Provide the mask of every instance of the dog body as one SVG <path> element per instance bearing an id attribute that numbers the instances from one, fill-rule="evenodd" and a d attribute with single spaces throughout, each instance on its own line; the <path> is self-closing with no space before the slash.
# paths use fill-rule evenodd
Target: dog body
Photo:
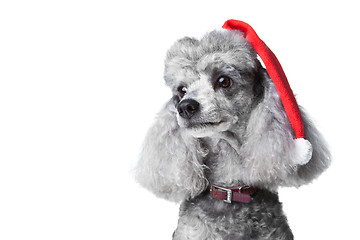
<path id="1" fill-rule="evenodd" d="M 293 237 L 285 216 L 282 211 L 282 207 L 278 199 L 277 194 L 264 190 L 260 190 L 253 199 L 251 203 L 247 204 L 234 202 L 230 204 L 217 199 L 212 198 L 209 193 L 205 193 L 193 199 L 183 202 L 180 208 L 180 216 L 177 228 L 172 239 L 178 240 L 189 239 L 225 239 L 229 240 L 238 239 L 293 239 Z"/>
<path id="2" fill-rule="evenodd" d="M 180 210 L 178 226 L 173 237 L 174 240 L 192 239 L 226 239 L 230 240 L 237 239 L 293 239 L 292 234 L 282 210 L 282 206 L 276 193 L 262 189 L 257 191 L 250 203 L 239 203 L 237 202 L 227 203 L 221 200 L 215 199 L 211 196 L 210 191 L 206 191 L 192 199 L 184 201 L 181 205 Z M 233 144 L 223 139 L 215 140 L 218 141 L 214 146 L 213 139 L 208 139 L 210 143 L 202 139 L 205 148 L 210 150 L 204 161 L 207 167 L 205 170 L 205 176 L 208 180 L 211 186 L 213 182 L 225 186 L 240 186 L 245 185 L 240 181 L 234 181 L 235 176 L 230 176 L 222 173 L 227 172 L 231 173 L 230 169 L 238 166 L 240 157 L 234 148 Z"/>
<path id="3" fill-rule="evenodd" d="M 179 223 L 172 239 L 185 239 L 294 239 L 277 196 L 278 186 L 299 186 L 310 182 L 328 167 L 330 160 L 330 155 L 325 142 L 303 110 L 301 110 L 307 140 L 294 141 L 294 134 L 278 93 L 271 79 L 257 58 L 257 54 L 239 31 L 222 30 L 208 33 L 200 40 L 185 38 L 177 41 L 167 53 L 164 76 L 166 83 L 172 90 L 173 96 L 160 112 L 154 124 L 150 129 L 145 140 L 136 174 L 138 181 L 157 195 L 172 201 L 181 202 Z M 233 202 L 229 203 L 212 197 L 209 190 L 214 185 L 226 187 L 249 186 L 258 188 L 250 203 Z"/>

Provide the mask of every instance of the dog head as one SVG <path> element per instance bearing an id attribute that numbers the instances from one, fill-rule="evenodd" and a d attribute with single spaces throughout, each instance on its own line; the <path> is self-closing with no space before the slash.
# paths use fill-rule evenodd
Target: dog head
<path id="1" fill-rule="evenodd" d="M 325 141 L 301 108 L 301 113 L 304 123 L 306 140 L 295 141 L 295 134 L 274 83 L 257 58 L 257 54 L 241 32 L 237 31 L 222 30 L 208 33 L 202 39 L 184 38 L 176 42 L 169 50 L 166 57 L 164 79 L 173 92 L 173 97 L 159 114 L 156 122 L 149 132 L 144 144 L 137 173 L 139 181 L 158 195 L 176 201 L 196 196 L 206 189 L 210 180 L 227 184 L 239 183 L 271 189 L 275 189 L 279 186 L 298 186 L 310 182 L 328 167 L 330 160 L 330 155 Z M 205 162 L 209 157 L 210 148 L 222 141 L 226 142 L 222 146 L 231 145 L 228 153 L 219 152 L 228 158 L 231 154 L 231 161 L 219 163 Z"/>

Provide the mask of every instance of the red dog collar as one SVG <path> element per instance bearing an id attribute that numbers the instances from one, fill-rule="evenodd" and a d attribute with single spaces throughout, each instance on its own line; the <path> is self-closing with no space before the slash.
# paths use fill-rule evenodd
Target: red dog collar
<path id="1" fill-rule="evenodd" d="M 211 195 L 213 198 L 223 200 L 228 203 L 231 203 L 232 201 L 246 203 L 250 203 L 252 200 L 252 194 L 254 194 L 258 189 L 253 187 L 245 186 L 238 187 L 234 188 L 226 188 L 214 185 L 212 185 L 210 189 Z"/>

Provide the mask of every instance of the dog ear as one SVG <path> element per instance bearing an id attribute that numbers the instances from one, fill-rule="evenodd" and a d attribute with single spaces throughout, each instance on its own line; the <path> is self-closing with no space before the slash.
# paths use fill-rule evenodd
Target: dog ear
<path id="1" fill-rule="evenodd" d="M 299 186 L 310 182 L 317 177 L 324 171 L 328 168 L 331 162 L 331 155 L 328 144 L 322 135 L 318 130 L 313 122 L 303 108 L 300 108 L 304 124 L 305 134 L 306 138 L 312 145 L 312 156 L 309 162 L 303 165 L 298 166 L 298 167 L 294 173 L 290 175 L 284 185 Z"/>
<path id="2" fill-rule="evenodd" d="M 176 110 L 172 99 L 159 113 L 155 122 L 148 132 L 143 145 L 142 150 L 136 171 L 136 178 L 139 183 L 160 197 L 177 202 L 194 197 L 206 189 L 208 183 L 204 175 L 202 160 L 207 153 L 201 146 L 200 142 L 196 139 L 186 134 L 179 128 L 176 117 Z"/>
<path id="3" fill-rule="evenodd" d="M 261 84 L 263 89 L 261 99 L 254 108 L 250 116 L 247 127 L 244 142 L 241 149 L 241 153 L 244 160 L 243 165 L 245 172 L 244 180 L 247 184 L 260 186 L 264 186 L 270 188 L 280 186 L 299 186 L 309 182 L 315 178 L 328 167 L 330 160 L 330 154 L 323 138 L 309 119 L 306 114 L 301 110 L 304 123 L 305 139 L 295 139 L 295 135 L 278 93 L 271 78 L 267 74 L 266 70 L 260 67 L 257 74 L 258 79 L 254 84 Z"/>

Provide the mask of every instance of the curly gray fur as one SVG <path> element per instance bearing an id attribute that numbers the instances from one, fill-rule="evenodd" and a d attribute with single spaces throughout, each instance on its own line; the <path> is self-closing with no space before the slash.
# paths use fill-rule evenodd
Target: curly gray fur
<path id="1" fill-rule="evenodd" d="M 184 38 L 176 42 L 169 50 L 166 56 L 164 77 L 167 85 L 172 89 L 173 96 L 159 113 L 154 124 L 150 129 L 144 143 L 136 173 L 137 181 L 160 197 L 177 202 L 182 202 L 178 227 L 172 239 L 293 239 L 276 192 L 279 186 L 293 186 L 297 187 L 312 181 L 328 167 L 330 162 L 330 154 L 323 138 L 301 107 L 305 128 L 306 139 L 311 143 L 313 151 L 310 161 L 302 161 L 304 154 L 294 141 L 294 134 L 278 94 L 272 81 L 258 60 L 256 54 L 248 42 L 236 31 L 221 30 L 208 33 L 202 39 Z M 211 198 L 207 189 L 212 184 L 224 186 L 233 186 L 250 185 L 261 189 L 251 204 L 234 203 L 230 204 Z M 186 99 L 196 100 L 200 106 L 199 112 L 189 119 L 180 116 L 177 106 Z M 232 84 L 229 88 L 218 88 L 216 82 L 221 75 L 231 78 Z M 182 96 L 178 91 L 179 87 L 186 87 L 186 94 Z"/>

